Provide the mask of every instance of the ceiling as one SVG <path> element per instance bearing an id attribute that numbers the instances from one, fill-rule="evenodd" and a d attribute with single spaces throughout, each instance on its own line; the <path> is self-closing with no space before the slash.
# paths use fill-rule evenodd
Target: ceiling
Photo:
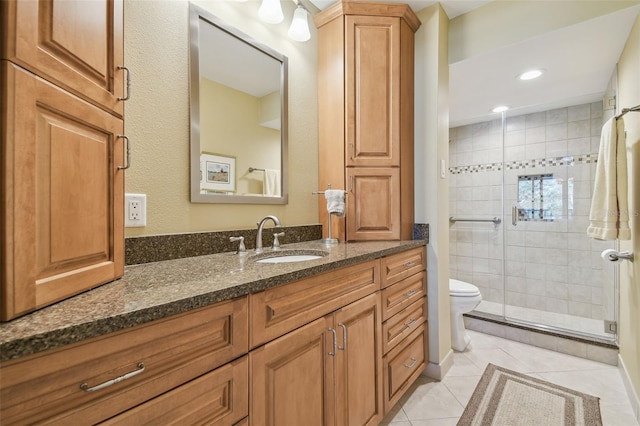
<path id="1" fill-rule="evenodd" d="M 448 17 L 452 19 L 457 16 L 466 13 L 493 0 L 445 0 L 440 2 Z M 393 3 L 400 3 L 409 4 L 415 12 L 439 2 L 431 0 L 384 0 Z M 313 4 L 321 10 L 325 9 L 336 2 L 336 0 L 310 0 Z"/>
<path id="2" fill-rule="evenodd" d="M 450 65 L 450 126 L 455 127 L 496 118 L 496 114 L 489 111 L 498 105 L 509 105 L 511 115 L 518 115 L 584 103 L 601 101 L 634 22 L 640 10 L 639 5 L 533 37 L 515 44 L 506 45 Z M 450 19 L 484 5 L 491 0 L 466 1 L 446 0 L 440 3 Z M 541 78 L 526 82 L 515 79 L 519 73 L 534 67 L 546 70 Z M 409 4 L 416 12 L 437 2 L 429 0 L 416 0 L 412 1 L 390 0 Z M 310 0 L 321 10 L 336 2 L 330 0 Z"/>

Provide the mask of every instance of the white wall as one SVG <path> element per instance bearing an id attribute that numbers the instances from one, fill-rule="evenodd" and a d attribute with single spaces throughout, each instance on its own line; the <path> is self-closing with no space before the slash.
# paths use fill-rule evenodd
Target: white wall
<path id="1" fill-rule="evenodd" d="M 440 160 L 448 161 L 448 61 L 447 56 L 448 36 L 448 19 L 440 5 L 436 4 L 422 10 L 417 14 L 422 24 L 416 35 L 415 112 L 415 179 L 416 208 L 415 215 L 416 223 L 428 223 L 430 236 L 427 248 L 429 323 L 429 361 L 428 374 L 439 378 L 446 373 L 447 366 L 442 364 L 451 351 L 450 326 L 449 275 L 448 242 L 448 201 L 449 195 L 447 179 L 440 179 Z"/>

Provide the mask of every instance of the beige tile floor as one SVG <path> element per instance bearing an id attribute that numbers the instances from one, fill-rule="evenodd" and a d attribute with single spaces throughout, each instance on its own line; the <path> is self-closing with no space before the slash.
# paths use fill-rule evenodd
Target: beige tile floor
<path id="1" fill-rule="evenodd" d="M 540 348 L 469 330 L 471 341 L 470 347 L 463 353 L 454 353 L 454 364 L 444 379 L 440 382 L 421 376 L 407 393 L 384 419 L 381 425 L 398 426 L 455 426 L 475 388 L 487 364 L 491 363 L 599 397 L 604 426 L 638 426 L 617 367 Z"/>

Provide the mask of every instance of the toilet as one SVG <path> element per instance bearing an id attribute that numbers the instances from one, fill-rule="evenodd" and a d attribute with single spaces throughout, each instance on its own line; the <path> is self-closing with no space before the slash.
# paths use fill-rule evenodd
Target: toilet
<path id="1" fill-rule="evenodd" d="M 478 288 L 472 284 L 454 279 L 450 279 L 451 323 L 451 328 L 452 348 L 456 351 L 463 352 L 470 342 L 470 338 L 465 329 L 463 318 L 463 314 L 471 311 L 482 301 L 482 297 Z"/>

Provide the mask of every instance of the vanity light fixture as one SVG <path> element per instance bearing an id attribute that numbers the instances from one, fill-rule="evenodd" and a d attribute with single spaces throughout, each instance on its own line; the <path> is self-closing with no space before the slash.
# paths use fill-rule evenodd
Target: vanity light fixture
<path id="1" fill-rule="evenodd" d="M 294 12 L 292 21 L 288 31 L 288 37 L 296 41 L 305 42 L 311 38 L 308 21 L 309 10 L 304 6 L 300 0 L 293 0 L 297 6 Z M 284 18 L 280 2 L 280 0 L 263 0 L 258 11 L 258 18 L 264 22 L 271 24 L 278 24 L 282 22 Z M 238 1 L 247 1 L 245 0 L 235 0 Z"/>
<path id="2" fill-rule="evenodd" d="M 522 73 L 517 76 L 517 78 L 524 81 L 529 80 L 535 79 L 539 77 L 545 72 L 541 69 L 533 69 Z"/>
<path id="3" fill-rule="evenodd" d="M 498 113 L 506 111 L 510 108 L 507 106 L 501 105 L 503 106 L 498 106 L 494 107 L 491 111 L 495 113 Z"/>
<path id="4" fill-rule="evenodd" d="M 288 31 L 288 36 L 295 41 L 304 42 L 308 41 L 311 37 L 310 34 L 307 17 L 308 13 L 307 9 L 298 1 L 297 6 L 292 19 L 291 25 Z"/>
<path id="5" fill-rule="evenodd" d="M 263 21 L 267 23 L 273 24 L 277 24 L 283 21 L 284 16 L 283 15 L 282 9 L 280 4 L 280 0 L 262 0 L 262 2 L 258 12 L 258 17 Z"/>

